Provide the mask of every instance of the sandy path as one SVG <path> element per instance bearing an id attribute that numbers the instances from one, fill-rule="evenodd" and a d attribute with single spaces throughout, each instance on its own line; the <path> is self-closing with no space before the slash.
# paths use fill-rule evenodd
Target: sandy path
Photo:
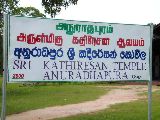
<path id="1" fill-rule="evenodd" d="M 93 101 L 89 101 L 81 103 L 75 104 L 65 105 L 63 106 L 49 107 L 42 109 L 33 110 L 16 114 L 12 114 L 14 115 L 7 116 L 7 120 L 46 120 L 55 118 L 64 117 L 72 115 L 76 115 L 76 114 L 93 112 L 107 108 L 114 104 L 128 102 L 139 99 L 138 93 L 140 93 L 147 89 L 147 87 L 145 86 L 125 86 L 121 87 L 117 87 L 109 92 L 108 94 L 102 96 L 98 99 Z"/>

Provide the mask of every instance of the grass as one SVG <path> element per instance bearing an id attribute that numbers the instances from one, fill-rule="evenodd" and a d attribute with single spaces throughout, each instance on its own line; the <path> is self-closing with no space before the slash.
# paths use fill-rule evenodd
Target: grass
<path id="1" fill-rule="evenodd" d="M 114 105 L 111 108 L 107 109 L 97 112 L 95 112 L 87 114 L 82 114 L 74 116 L 63 118 L 55 119 L 58 120 L 148 120 L 148 104 L 147 97 L 146 99 L 142 99 L 137 101 L 126 103 L 125 103 Z M 160 111 L 159 113 L 160 107 L 160 90 L 158 91 L 153 93 L 152 110 L 152 115 L 153 120 L 159 120 L 160 118 Z"/>
<path id="2" fill-rule="evenodd" d="M 7 84 L 7 114 L 10 114 L 17 113 L 29 110 L 34 109 L 42 108 L 50 106 L 65 105 L 65 104 L 78 103 L 84 101 L 92 100 L 96 99 L 107 92 L 106 88 L 96 87 L 96 85 L 94 84 L 76 84 L 70 83 L 72 84 L 66 83 L 62 84 L 54 83 L 48 83 L 47 85 L 29 86 L 22 86 L 22 84 Z M 0 90 L 0 103 L 2 98 L 1 96 L 2 92 Z M 2 81 L 1 79 L 3 78 L 0 78 L 0 85 Z M 1 85 L 0 88 L 1 90 Z M 1 108 L 1 104 L 0 106 Z"/>
<path id="3" fill-rule="evenodd" d="M 44 107 L 62 105 L 74 103 L 78 103 L 84 101 L 96 99 L 107 92 L 106 87 L 97 87 L 97 84 L 93 84 L 91 83 L 87 84 L 79 83 L 65 83 L 61 84 L 57 83 L 50 83 L 45 85 L 31 86 L 22 86 L 22 84 L 7 84 L 7 114 L 10 114 L 17 113 L 33 109 L 44 108 Z M 142 99 L 140 100 L 128 103 L 124 103 L 111 106 L 111 108 L 96 112 L 94 112 L 86 114 L 82 114 L 74 116 L 63 118 L 55 119 L 58 120 L 147 120 L 148 108 L 147 109 L 148 106 L 147 99 Z M 159 120 L 160 116 L 160 101 L 159 103 L 160 97 L 160 90 L 158 91 L 153 93 L 153 102 L 152 106 L 153 120 Z M 1 91 L 0 92 L 0 103 L 1 101 Z M 0 85 L 2 81 L 1 79 L 3 78 L 0 78 Z M 104 86 L 107 84 L 99 84 Z M 1 85 L 0 88 L 1 89 Z"/>

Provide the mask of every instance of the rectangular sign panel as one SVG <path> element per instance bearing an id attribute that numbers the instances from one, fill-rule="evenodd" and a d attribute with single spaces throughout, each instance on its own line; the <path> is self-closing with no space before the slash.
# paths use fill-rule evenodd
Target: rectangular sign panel
<path id="1" fill-rule="evenodd" d="M 111 81 L 134 80 L 149 80 L 150 76 L 149 69 L 149 58 L 150 36 L 150 26 L 132 25 L 116 24 L 104 23 L 86 22 L 78 21 L 58 20 L 50 19 L 30 18 L 22 17 L 10 16 L 8 55 L 9 77 L 9 82 L 37 81 Z"/>

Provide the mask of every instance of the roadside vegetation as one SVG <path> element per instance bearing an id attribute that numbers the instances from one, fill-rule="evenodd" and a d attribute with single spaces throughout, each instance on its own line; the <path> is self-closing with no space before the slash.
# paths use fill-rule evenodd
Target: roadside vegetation
<path id="1" fill-rule="evenodd" d="M 146 93 L 146 98 L 144 98 L 140 100 L 132 102 L 119 104 L 111 106 L 111 108 L 107 109 L 97 112 L 90 113 L 86 114 L 82 114 L 74 116 L 67 117 L 63 118 L 55 119 L 56 120 L 148 120 L 148 104 L 147 95 Z M 160 90 L 157 91 L 153 93 L 152 110 L 152 116 L 153 120 L 159 120 L 160 118 L 160 114 L 159 109 L 160 111 Z"/>
<path id="2" fill-rule="evenodd" d="M 73 83 L 41 83 L 36 85 L 30 84 L 32 85 L 26 85 L 11 83 L 12 84 L 7 84 L 7 112 L 8 116 L 10 114 L 23 112 L 29 110 L 47 107 L 52 106 L 62 105 L 69 104 L 77 103 L 96 99 L 107 92 L 106 88 L 100 87 L 98 87 L 94 84 Z M 0 89 L 0 104 L 1 102 L 2 96 L 2 92 Z M 2 82 L 2 78 L 0 78 L 0 85 Z M 1 90 L 1 85 L 0 88 Z M 1 108 L 1 103 L 0 106 Z"/>
<path id="3" fill-rule="evenodd" d="M 96 99 L 107 92 L 111 89 L 113 89 L 111 87 L 107 88 L 105 87 L 109 84 L 99 83 L 80 83 L 74 82 L 76 83 L 51 83 L 29 84 L 24 84 L 26 85 L 14 83 L 8 84 L 7 85 L 7 115 L 11 114 L 18 113 L 30 110 L 42 108 L 53 106 L 69 104 L 78 103 L 85 101 L 94 100 Z M 55 119 L 58 120 L 147 120 L 148 114 L 148 104 L 147 93 L 144 93 L 146 97 L 136 101 L 132 102 L 113 105 L 108 109 L 102 110 L 103 111 L 94 112 L 86 114 L 82 114 L 68 117 Z M 160 111 L 160 90 L 153 92 L 153 99 L 152 106 L 153 120 L 159 120 L 160 116 L 159 109 Z M 1 102 L 2 96 L 2 91 L 0 91 L 0 102 Z M 0 85 L 2 82 L 2 77 L 0 77 Z M 114 85 L 118 85 L 116 84 L 110 84 L 112 85 L 114 89 Z M 101 86 L 101 87 L 97 87 L 97 86 Z M 1 85 L 0 88 L 1 90 Z"/>

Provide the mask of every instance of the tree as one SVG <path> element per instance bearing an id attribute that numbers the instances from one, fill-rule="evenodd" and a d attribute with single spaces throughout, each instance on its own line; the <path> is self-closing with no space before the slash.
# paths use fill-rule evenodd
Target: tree
<path id="1" fill-rule="evenodd" d="M 47 17 L 44 14 L 40 13 L 41 12 L 37 9 L 33 7 L 19 7 L 17 6 L 18 2 L 18 0 L 4 0 L 6 1 L 2 0 L 4 1 L 0 1 L 0 74 L 2 74 L 3 68 L 3 13 L 7 13 L 13 15 L 29 16 L 38 17 Z"/>
<path id="2" fill-rule="evenodd" d="M 12 15 L 17 15 L 26 16 L 39 17 L 45 17 L 47 16 L 42 13 L 39 13 L 41 12 L 37 9 L 33 7 L 18 7 L 16 8 L 12 11 Z"/>
<path id="3" fill-rule="evenodd" d="M 5 12 L 11 13 L 12 11 L 12 9 L 13 11 L 16 6 L 18 2 L 18 0 L 0 0 L 0 34 L 2 34 L 3 22 L 3 13 L 7 13 Z"/>
<path id="4" fill-rule="evenodd" d="M 18 2 L 18 0 L 0 0 L 0 74 L 2 74 L 3 68 L 3 34 L 2 36 L 3 32 L 3 13 L 6 13 L 8 10 L 9 14 L 16 6 Z"/>
<path id="5" fill-rule="evenodd" d="M 46 17 L 45 15 L 39 12 L 39 10 L 33 7 L 18 7 L 17 5 L 19 1 L 20 0 L 0 0 L 0 74 L 2 73 L 3 67 L 3 35 L 2 37 L 3 31 L 3 13 L 7 13 L 13 15 L 29 16 L 38 17 Z M 62 7 L 66 8 L 71 5 L 76 5 L 78 0 L 42 0 L 42 7 L 43 5 L 45 9 L 45 13 L 50 14 L 52 18 L 53 17 L 58 13 L 60 12 Z"/>
<path id="6" fill-rule="evenodd" d="M 45 13 L 49 14 L 52 16 L 50 17 L 55 17 L 55 15 L 58 15 L 56 14 L 60 12 L 62 7 L 65 7 L 66 8 L 71 5 L 76 5 L 78 1 L 79 0 L 42 0 L 42 7 L 43 5 L 45 9 Z"/>

